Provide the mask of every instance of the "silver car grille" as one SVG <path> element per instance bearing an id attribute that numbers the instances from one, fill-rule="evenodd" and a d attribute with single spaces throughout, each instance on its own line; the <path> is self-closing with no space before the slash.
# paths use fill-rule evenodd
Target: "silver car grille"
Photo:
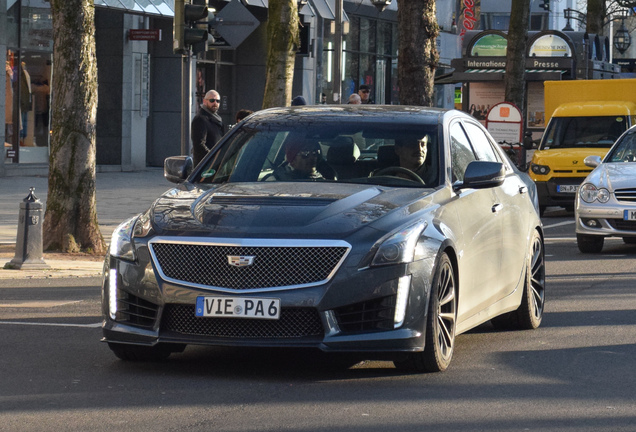
<path id="1" fill-rule="evenodd" d="M 302 241 L 286 241 L 273 244 L 263 240 L 242 240 L 236 243 L 212 239 L 208 241 L 167 238 L 156 238 L 149 243 L 152 257 L 162 279 L 181 284 L 230 292 L 238 290 L 265 291 L 283 288 L 295 288 L 323 284 L 331 279 L 350 250 L 350 246 L 346 242 Z M 237 261 L 241 261 L 244 265 L 230 265 L 230 257 Z M 237 260 L 238 257 L 249 259 Z"/>
<path id="2" fill-rule="evenodd" d="M 614 194 L 618 202 L 636 203 L 636 188 L 630 188 L 628 189 L 620 189 L 615 191 Z"/>

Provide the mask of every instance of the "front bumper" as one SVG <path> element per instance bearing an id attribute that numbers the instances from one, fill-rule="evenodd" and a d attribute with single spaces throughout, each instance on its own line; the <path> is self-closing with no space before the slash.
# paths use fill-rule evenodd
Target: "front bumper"
<path id="1" fill-rule="evenodd" d="M 540 207 L 554 206 L 569 207 L 573 207 L 575 203 L 576 192 L 568 193 L 559 192 L 558 190 L 559 186 L 580 186 L 585 177 L 554 177 L 547 181 L 535 181 Z"/>
<path id="2" fill-rule="evenodd" d="M 605 204 L 594 203 L 590 204 L 583 202 L 578 198 L 576 212 L 576 234 L 592 235 L 608 237 L 636 237 L 636 221 L 625 220 L 624 216 L 625 210 L 636 211 L 636 205 L 625 206 L 610 202 Z"/>
<path id="3" fill-rule="evenodd" d="M 425 326 L 433 258 L 422 260 L 408 264 L 360 269 L 345 261 L 333 279 L 323 285 L 263 292 L 247 292 L 227 293 L 165 281 L 159 278 L 148 253 L 140 253 L 137 263 L 111 258 L 104 279 L 102 299 L 104 321 L 103 326 L 103 342 L 153 346 L 157 344 L 187 344 L 223 346 L 286 347 L 314 347 L 324 351 L 347 352 L 410 352 L 423 350 Z M 281 318 L 277 320 L 218 318 L 199 318 L 194 315 L 196 297 L 204 295 L 279 298 L 281 303 Z M 394 321 L 399 279 L 409 276 L 410 280 L 403 324 L 396 328 Z M 111 303 L 116 297 L 117 311 L 111 310 Z"/>

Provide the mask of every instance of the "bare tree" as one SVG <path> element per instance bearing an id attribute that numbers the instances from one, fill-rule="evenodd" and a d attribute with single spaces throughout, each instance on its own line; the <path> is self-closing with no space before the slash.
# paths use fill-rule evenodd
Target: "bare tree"
<path id="1" fill-rule="evenodd" d="M 92 0 L 51 0 L 54 47 L 53 75 L 52 134 L 49 163 L 48 194 L 43 229 L 43 249 L 48 250 L 59 250 L 67 252 L 85 251 L 90 253 L 101 254 L 105 252 L 105 243 L 99 229 L 96 208 L 96 156 L 97 69 L 96 64 L 94 29 L 94 5 Z"/>
<path id="2" fill-rule="evenodd" d="M 267 29 L 268 41 L 266 71 L 266 82 L 263 103 L 263 108 L 290 105 L 294 70 L 295 57 L 299 44 L 299 20 L 297 4 L 296 0 L 269 0 Z"/>
<path id="3" fill-rule="evenodd" d="M 529 26 L 530 0 L 512 0 L 510 23 L 508 32 L 507 47 L 507 57 L 504 81 L 505 89 L 505 100 L 517 106 L 520 110 L 524 111 L 524 105 L 526 85 L 525 76 L 525 67 L 528 26 Z"/>
<path id="4" fill-rule="evenodd" d="M 436 5 L 435 0 L 397 0 L 398 8 L 397 18 L 399 31 L 398 60 L 398 83 L 400 95 L 400 103 L 404 105 L 429 106 L 434 106 L 433 94 L 435 73 L 439 60 L 439 54 L 436 47 L 436 39 L 439 34 L 439 28 L 436 17 Z"/>

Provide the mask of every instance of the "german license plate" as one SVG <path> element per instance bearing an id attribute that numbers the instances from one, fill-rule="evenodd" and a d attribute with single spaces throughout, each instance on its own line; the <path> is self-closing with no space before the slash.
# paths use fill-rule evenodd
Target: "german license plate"
<path id="1" fill-rule="evenodd" d="M 635 221 L 636 219 L 636 210 L 625 210 L 624 213 L 624 220 L 633 221 Z"/>
<path id="2" fill-rule="evenodd" d="M 579 187 L 578 185 L 557 185 L 557 192 L 560 193 L 576 193 Z"/>
<path id="3" fill-rule="evenodd" d="M 280 299 L 270 298 L 219 297 L 204 296 L 206 297 L 197 297 L 195 313 L 196 317 L 223 318 L 243 318 L 276 320 L 280 318 Z"/>

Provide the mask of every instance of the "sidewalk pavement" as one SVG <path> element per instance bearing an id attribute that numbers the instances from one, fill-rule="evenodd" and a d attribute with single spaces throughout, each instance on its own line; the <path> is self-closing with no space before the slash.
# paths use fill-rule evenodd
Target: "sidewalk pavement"
<path id="1" fill-rule="evenodd" d="M 81 254 L 44 253 L 43 258 L 49 269 L 28 269 L 16 270 L 4 269 L 5 263 L 11 261 L 15 255 L 15 246 L 17 234 L 20 203 L 29 193 L 31 187 L 35 187 L 35 195 L 42 203 L 45 210 L 48 188 L 48 178 L 43 176 L 0 177 L 0 280 L 17 279 L 73 277 L 92 277 L 101 276 L 104 257 Z M 113 230 L 124 220 L 147 209 L 158 196 L 175 185 L 163 178 L 163 170 L 159 168 L 148 168 L 144 171 L 130 172 L 110 172 L 98 173 L 96 178 L 98 223 L 105 239 L 108 243 Z"/>

